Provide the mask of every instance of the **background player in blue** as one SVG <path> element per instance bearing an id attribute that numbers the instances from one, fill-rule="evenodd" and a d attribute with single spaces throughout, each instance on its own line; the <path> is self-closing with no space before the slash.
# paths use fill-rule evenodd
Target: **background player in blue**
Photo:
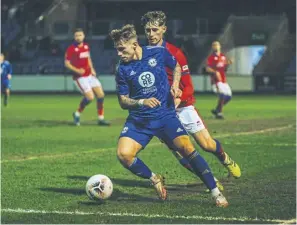
<path id="1" fill-rule="evenodd" d="M 11 84 L 10 81 L 12 77 L 12 69 L 11 64 L 7 61 L 6 61 L 3 53 L 2 52 L 0 56 L 1 68 L 1 92 L 4 96 L 4 106 L 7 106 L 8 102 L 8 99 L 10 95 Z"/>
<path id="2" fill-rule="evenodd" d="M 147 166 L 144 162 L 137 157 L 137 153 L 147 145 L 154 136 L 160 138 L 168 145 L 179 151 L 182 155 L 188 159 L 195 173 L 206 185 L 210 189 L 217 206 L 222 207 L 227 207 L 228 203 L 226 199 L 219 190 L 209 167 L 205 160 L 199 155 L 192 144 L 188 135 L 178 119 L 176 115 L 173 97 L 178 97 L 179 91 L 178 87 L 181 74 L 181 68 L 172 55 L 163 46 L 152 46 L 140 47 L 137 39 L 137 35 L 133 25 L 126 25 L 120 29 L 111 31 L 110 35 L 113 40 L 121 61 L 118 67 L 116 76 L 118 96 L 119 102 L 122 108 L 129 110 L 129 115 L 122 131 L 118 142 L 117 155 L 122 165 L 136 175 L 146 179 L 150 179 L 155 188 L 160 199 L 164 200 L 167 198 L 167 194 L 162 176 L 154 174 Z M 171 90 L 165 69 L 165 65 L 174 71 L 174 81 Z"/>

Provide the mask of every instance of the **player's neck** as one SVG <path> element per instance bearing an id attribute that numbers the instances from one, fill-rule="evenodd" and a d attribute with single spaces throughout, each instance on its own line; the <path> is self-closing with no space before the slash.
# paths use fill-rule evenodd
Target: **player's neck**
<path id="1" fill-rule="evenodd" d="M 136 48 L 135 53 L 133 59 L 134 60 L 141 60 L 142 58 L 143 51 L 141 46 L 140 48 L 139 44 Z"/>
<path id="2" fill-rule="evenodd" d="M 82 47 L 83 46 L 83 42 L 80 43 L 76 42 L 75 42 L 78 47 Z"/>
<path id="3" fill-rule="evenodd" d="M 161 39 L 160 40 L 157 44 L 156 46 L 162 46 L 164 41 L 163 38 Z"/>
<path id="4" fill-rule="evenodd" d="M 158 43 L 154 44 L 149 43 L 150 46 L 162 46 L 164 41 L 165 40 L 161 39 L 160 40 Z"/>
<path id="5" fill-rule="evenodd" d="M 215 54 L 219 56 L 221 53 L 221 51 L 218 51 L 214 52 Z"/>

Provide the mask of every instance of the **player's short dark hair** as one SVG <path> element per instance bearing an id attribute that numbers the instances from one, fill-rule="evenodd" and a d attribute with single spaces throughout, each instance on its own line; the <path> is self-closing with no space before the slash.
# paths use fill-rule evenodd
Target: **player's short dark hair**
<path id="1" fill-rule="evenodd" d="M 126 42 L 134 38 L 138 39 L 137 38 L 137 35 L 135 27 L 131 24 L 126 24 L 128 25 L 124 25 L 122 28 L 118 29 L 115 29 L 110 32 L 110 36 L 114 43 L 122 42 Z"/>
<path id="2" fill-rule="evenodd" d="M 147 23 L 151 23 L 155 25 L 160 26 L 166 25 L 166 16 L 164 12 L 162 11 L 150 11 L 148 12 L 142 16 L 141 21 L 141 22 L 144 27 Z"/>
<path id="3" fill-rule="evenodd" d="M 84 34 L 84 30 L 81 28 L 75 28 L 73 33 L 75 34 L 77 32 L 83 32 Z"/>

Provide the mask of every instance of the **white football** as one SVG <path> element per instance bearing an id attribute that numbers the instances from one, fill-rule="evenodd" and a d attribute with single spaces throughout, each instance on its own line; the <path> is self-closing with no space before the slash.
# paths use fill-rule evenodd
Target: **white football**
<path id="1" fill-rule="evenodd" d="M 86 184 L 86 192 L 88 196 L 91 200 L 101 200 L 106 199 L 110 197 L 113 191 L 113 186 L 112 182 L 107 176 L 99 174 L 98 174 L 89 178 L 89 179 Z"/>

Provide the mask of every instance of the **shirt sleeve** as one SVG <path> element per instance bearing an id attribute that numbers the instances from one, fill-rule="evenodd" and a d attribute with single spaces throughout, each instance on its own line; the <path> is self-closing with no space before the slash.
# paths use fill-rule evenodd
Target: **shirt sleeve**
<path id="1" fill-rule="evenodd" d="M 120 95 L 128 95 L 129 93 L 129 86 L 124 76 L 124 73 L 121 67 L 119 65 L 116 71 L 116 81 L 117 93 Z"/>
<path id="2" fill-rule="evenodd" d="M 68 47 L 65 54 L 65 60 L 71 60 L 73 54 L 72 49 L 71 47 Z"/>
<path id="3" fill-rule="evenodd" d="M 164 49 L 164 62 L 165 66 L 171 69 L 172 70 L 174 70 L 176 66 L 177 62 L 176 58 L 172 55 L 171 54 L 165 47 Z"/>
<path id="4" fill-rule="evenodd" d="M 178 62 L 181 67 L 181 74 L 184 75 L 190 74 L 190 73 L 187 60 L 184 54 L 181 50 L 179 50 L 176 55 L 177 62 Z"/>
<path id="5" fill-rule="evenodd" d="M 194 88 L 190 74 L 186 74 L 181 77 L 181 81 L 180 81 L 184 88 L 183 87 L 182 97 L 181 95 L 181 100 L 182 102 L 187 100 L 188 98 L 194 94 Z"/>

